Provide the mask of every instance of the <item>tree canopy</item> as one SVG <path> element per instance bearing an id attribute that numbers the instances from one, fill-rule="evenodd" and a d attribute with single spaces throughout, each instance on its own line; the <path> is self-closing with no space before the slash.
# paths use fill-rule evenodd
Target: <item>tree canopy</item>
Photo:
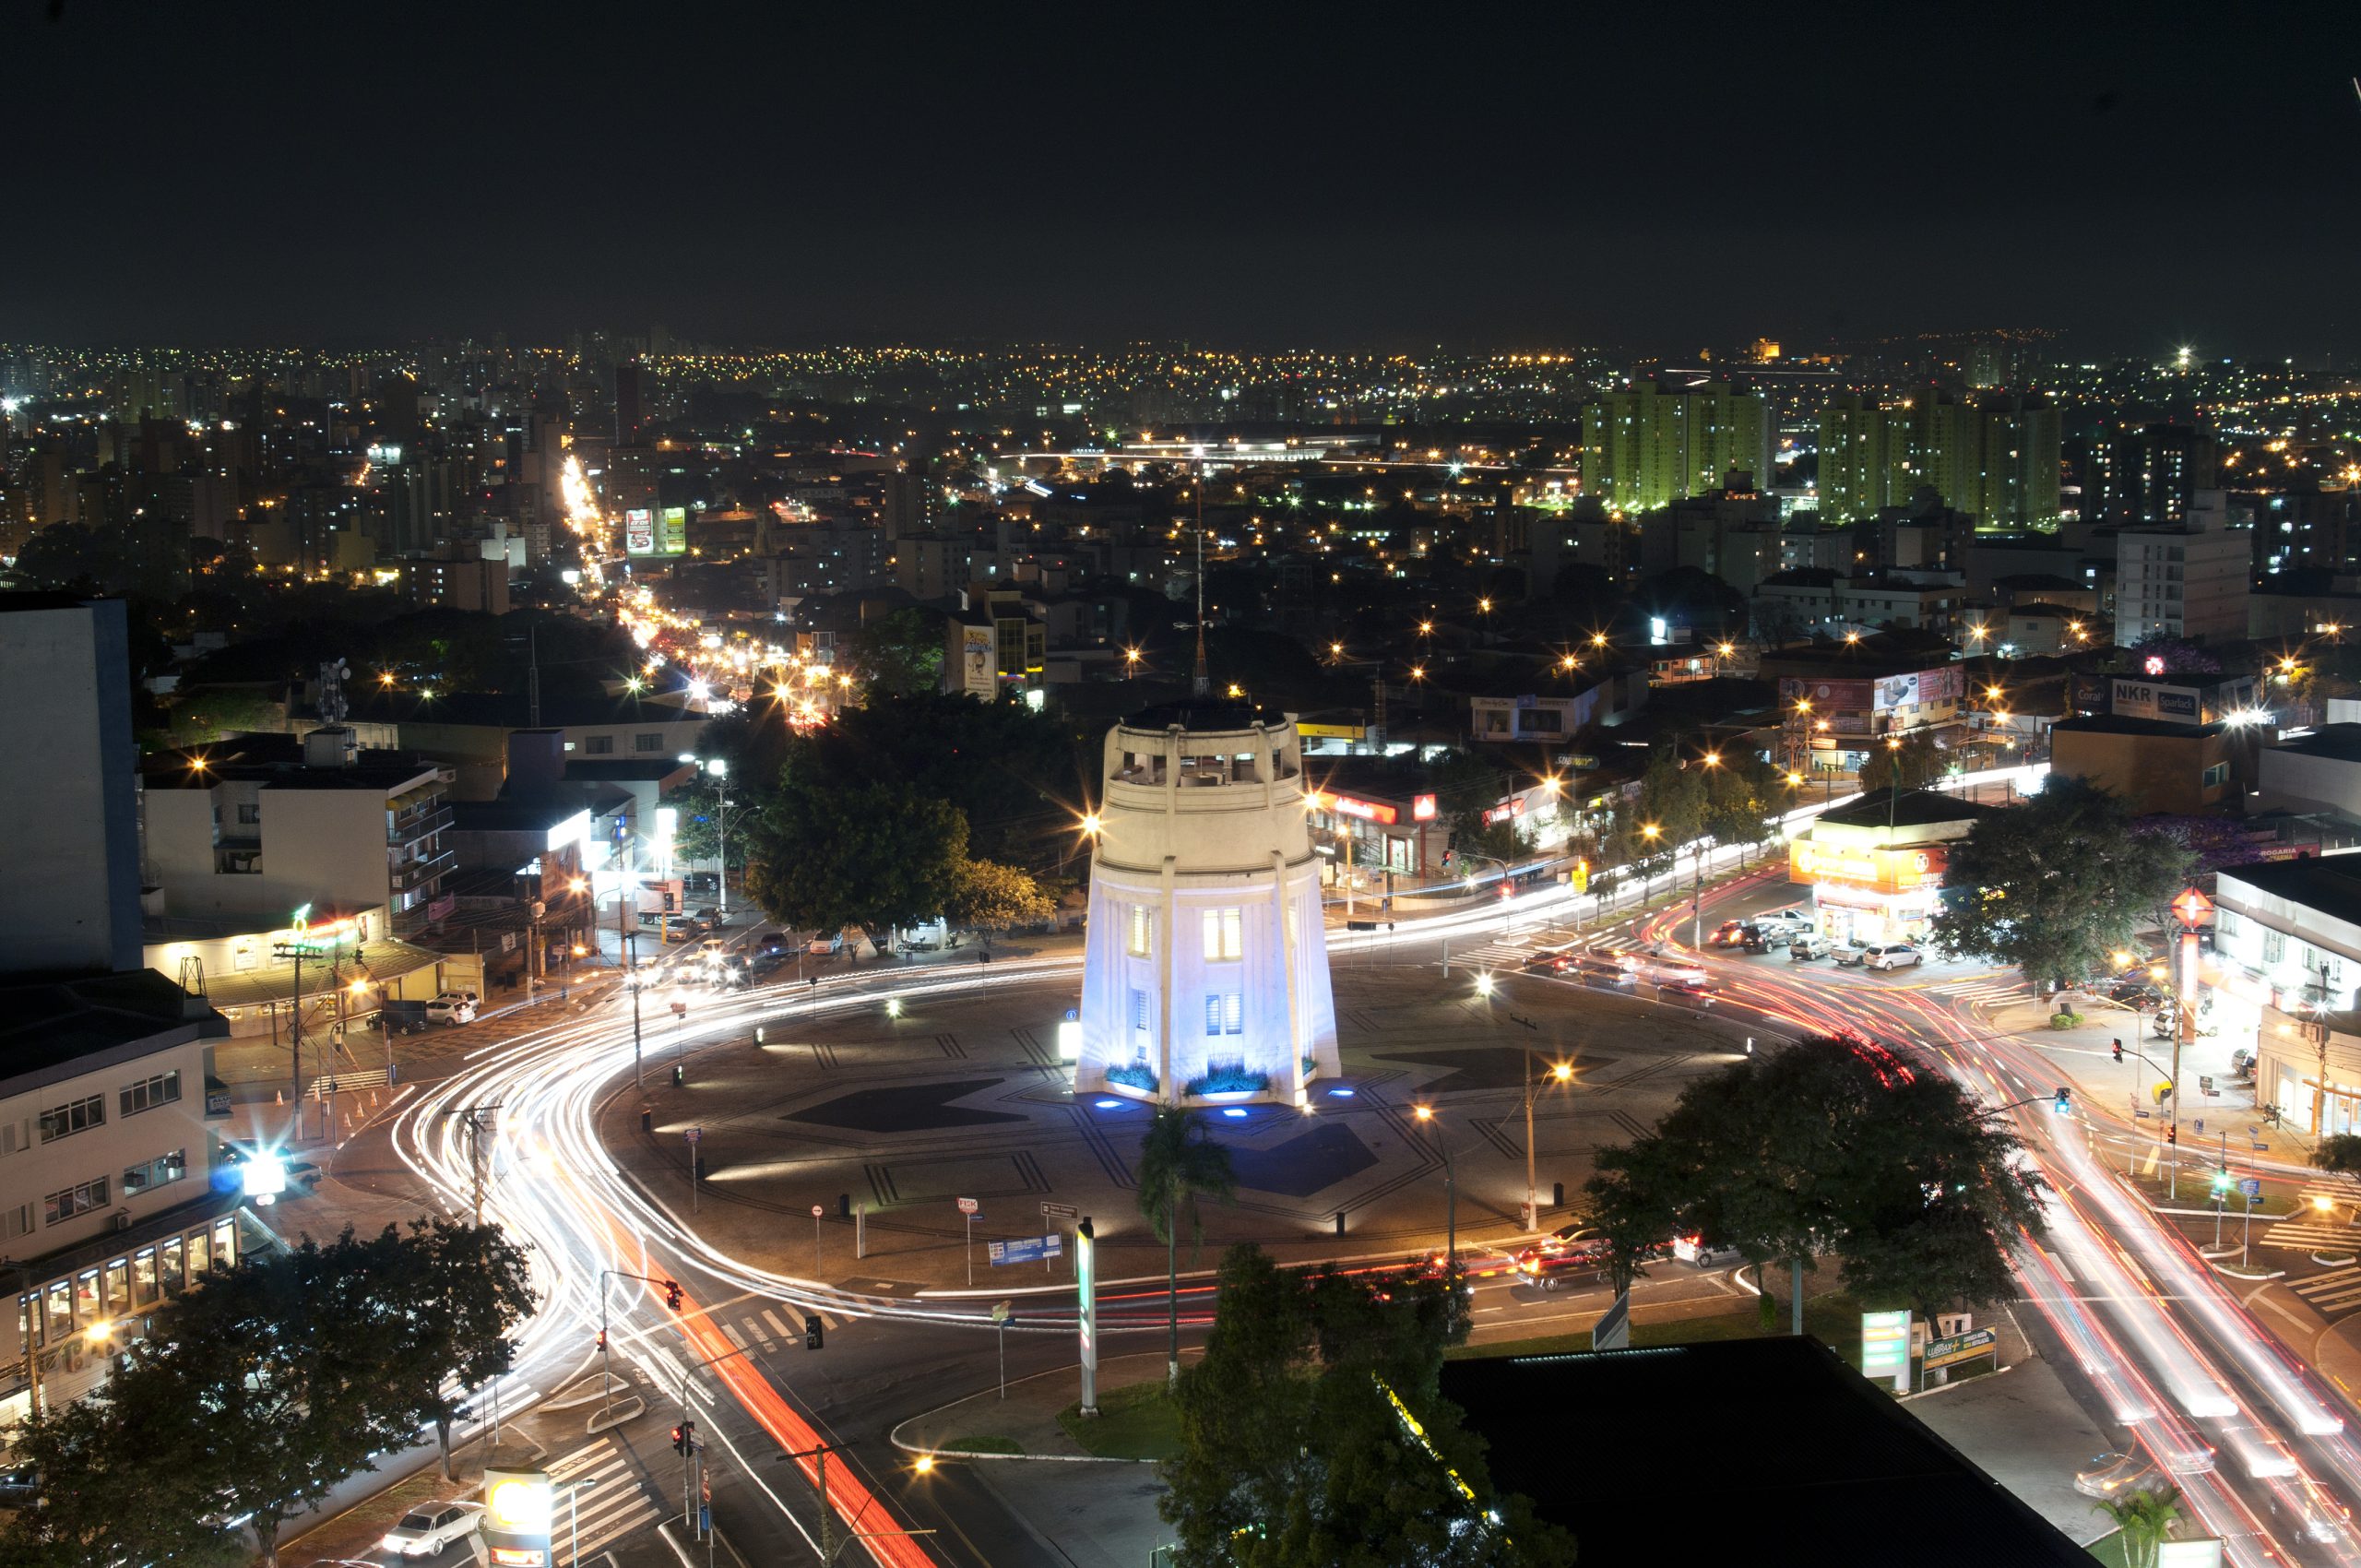
<path id="1" fill-rule="evenodd" d="M 853 926 L 866 931 L 931 921 L 949 908 L 968 863 L 967 822 L 955 806 L 908 783 L 869 782 L 830 784 L 789 762 L 777 790 L 748 823 L 746 888 L 772 919 L 793 928 L 829 931 Z"/>
<path id="2" fill-rule="evenodd" d="M 1947 765 L 1929 731 L 1922 729 L 1906 731 L 1893 746 L 1877 745 L 1870 748 L 1859 772 L 1859 787 L 1863 793 L 1873 793 L 1896 786 L 1904 790 L 1919 789 L 1941 777 Z"/>
<path id="3" fill-rule="evenodd" d="M 99 1390 L 80 1402 L 30 1415 L 12 1436 L 17 1459 L 39 1470 L 42 1505 L 20 1512 L 0 1535 L 0 1562 L 107 1565 L 134 1562 L 206 1568 L 247 1557 L 223 1519 L 249 1522 L 267 1562 L 275 1562 L 279 1528 L 349 1475 L 373 1469 L 379 1455 L 409 1444 L 424 1421 L 447 1433 L 466 1408 L 443 1386 L 474 1387 L 509 1365 L 508 1331 L 532 1309 L 524 1253 L 494 1228 L 427 1221 L 362 1239 L 349 1229 L 325 1247 L 307 1239 L 285 1253 L 252 1254 L 168 1301 L 154 1315 L 152 1336 L 129 1344 Z"/>
<path id="4" fill-rule="evenodd" d="M 1830 1250 L 1841 1253 L 1844 1282 L 1862 1298 L 1906 1301 L 1925 1313 L 2004 1299 L 2013 1291 L 2007 1261 L 2022 1231 L 2041 1232 L 2036 1178 L 2017 1166 L 2017 1140 L 1976 1108 L 1952 1079 L 1861 1040 L 1817 1037 L 1711 1074 L 1691 1085 L 1655 1129 L 1627 1146 L 1600 1148 L 1587 1189 L 1623 1277 L 1644 1274 L 1645 1250 L 1671 1235 L 1696 1233 L 1712 1244 L 1733 1246 L 1756 1264 L 1801 1263 Z"/>
<path id="5" fill-rule="evenodd" d="M 1930 927 L 1931 941 L 1952 953 L 1987 956 L 2022 968 L 2032 982 L 2070 982 L 2105 967 L 2107 954 L 2130 944 L 2135 932 L 2184 884 L 2191 858 L 2168 834 L 2139 835 L 2129 804 L 2106 790 L 2079 779 L 2053 775 L 2039 794 L 1977 820 L 1965 838 L 1950 847 L 1942 903 Z"/>
<path id="6" fill-rule="evenodd" d="M 1281 1269 L 1253 1246 L 1239 1246 L 1225 1257 L 1205 1356 L 1180 1376 L 1177 1393 L 1182 1452 L 1162 1467 L 1169 1490 L 1158 1508 L 1178 1535 L 1177 1562 L 1187 1568 L 1382 1568 L 1572 1563 L 1573 1539 L 1534 1517 L 1528 1500 L 1493 1491 L 1479 1439 L 1464 1429 L 1461 1412 L 1439 1393 L 1442 1349 L 1455 1331 L 1447 1282 Z"/>
<path id="7" fill-rule="evenodd" d="M 1055 900 L 1028 872 L 991 861 L 968 859 L 962 862 L 943 912 L 951 924 L 968 929 L 996 932 L 1048 921 L 1055 911 Z"/>

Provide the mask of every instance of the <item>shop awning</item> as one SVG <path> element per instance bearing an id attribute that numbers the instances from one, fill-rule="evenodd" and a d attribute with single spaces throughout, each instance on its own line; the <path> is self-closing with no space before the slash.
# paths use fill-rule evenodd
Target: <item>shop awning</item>
<path id="1" fill-rule="evenodd" d="M 439 962 L 441 954 L 400 941 L 381 940 L 341 950 L 334 968 L 334 982 L 345 984 L 364 978 L 373 982 L 365 997 L 373 1009 L 379 997 L 376 986 Z M 291 1005 L 295 998 L 297 972 L 295 965 L 274 963 L 268 967 L 231 975 L 207 975 L 207 995 L 217 1010 L 246 1009 L 272 1004 Z M 303 963 L 301 976 L 303 995 L 308 1004 L 325 997 L 332 982 L 329 961 L 325 957 Z"/>

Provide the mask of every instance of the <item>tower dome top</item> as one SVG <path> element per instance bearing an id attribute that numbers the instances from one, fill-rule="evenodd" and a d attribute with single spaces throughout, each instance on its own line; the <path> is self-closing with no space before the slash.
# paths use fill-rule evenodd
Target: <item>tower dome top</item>
<path id="1" fill-rule="evenodd" d="M 1283 714 L 1268 712 L 1250 702 L 1236 699 L 1193 698 L 1159 705 L 1123 717 L 1121 727 L 1135 731 L 1160 731 L 1176 727 L 1191 732 L 1235 732 L 1253 730 L 1257 724 L 1274 725 L 1287 721 Z"/>

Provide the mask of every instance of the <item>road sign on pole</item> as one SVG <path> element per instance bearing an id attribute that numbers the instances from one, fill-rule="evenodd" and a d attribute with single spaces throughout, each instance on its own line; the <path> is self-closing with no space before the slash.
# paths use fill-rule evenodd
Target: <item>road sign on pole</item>
<path id="1" fill-rule="evenodd" d="M 1040 1204 L 1040 1211 L 1045 1218 L 1073 1220 L 1079 1218 L 1079 1210 L 1075 1206 L 1048 1202 Z"/>
<path id="2" fill-rule="evenodd" d="M 1593 1328 L 1593 1347 L 1595 1350 L 1619 1349 L 1629 1348 L 1630 1298 L 1628 1289 L 1619 1293 Z"/>

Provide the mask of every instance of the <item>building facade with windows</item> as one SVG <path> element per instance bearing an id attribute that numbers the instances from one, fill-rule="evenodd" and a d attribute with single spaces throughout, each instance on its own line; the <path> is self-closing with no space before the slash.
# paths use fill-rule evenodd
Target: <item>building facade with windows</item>
<path id="1" fill-rule="evenodd" d="M 2361 1133 L 2361 857 L 2335 856 L 2267 862 L 2225 870 L 2218 874 L 2215 905 L 2214 1010 L 2223 1039 L 2251 1045 L 2257 1059 L 2256 1100 L 2278 1106 L 2290 1127 L 2318 1134 Z"/>
<path id="2" fill-rule="evenodd" d="M 1075 1087 L 1173 1106 L 1248 1101 L 1306 1104 L 1310 1081 L 1340 1073 L 1322 909 L 1321 873 L 1308 827 L 1299 737 L 1291 719 L 1265 718 L 1245 704 L 1200 700 L 1135 714 L 1112 730 L 1105 742 L 1099 826 L 1094 847 Z"/>
<path id="3" fill-rule="evenodd" d="M 0 1430 L 28 1412 L 38 1384 L 42 1408 L 53 1408 L 86 1394 L 102 1378 L 110 1359 L 143 1332 L 146 1315 L 219 1263 L 226 1265 L 272 1238 L 249 1211 L 221 1150 L 231 1114 L 226 1094 L 210 1089 L 212 1043 L 227 1031 L 211 1006 L 153 972 L 142 969 L 65 983 L 0 989 L 6 1022 L 0 1029 L 0 1246 L 16 1289 L 18 1310 L 3 1331 L 13 1337 L 0 1359 Z"/>
<path id="4" fill-rule="evenodd" d="M 2125 529 L 2117 535 L 2116 643 L 2128 647 L 2157 634 L 2199 640 L 2231 641 L 2248 636 L 2252 544 L 2249 535 L 2227 529 L 2183 527 Z"/>

